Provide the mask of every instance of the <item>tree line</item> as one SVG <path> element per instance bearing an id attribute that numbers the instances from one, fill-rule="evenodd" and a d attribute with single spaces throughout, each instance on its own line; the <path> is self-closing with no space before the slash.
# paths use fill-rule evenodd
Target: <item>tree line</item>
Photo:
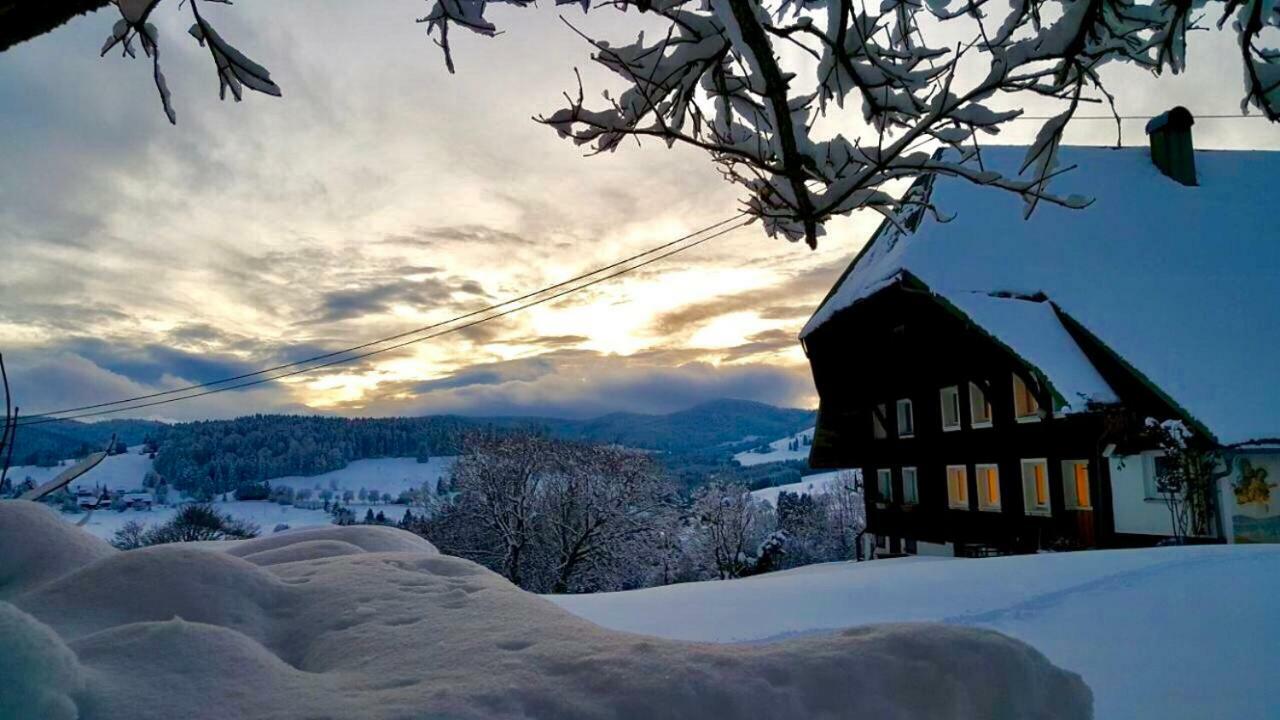
<path id="1" fill-rule="evenodd" d="M 651 454 L 615 446 L 587 444 L 524 433 L 475 433 L 468 435 L 450 478 L 451 493 L 434 496 L 419 515 L 408 510 L 400 525 L 427 538 L 443 552 L 477 561 L 529 591 L 556 593 L 606 592 L 712 578 L 734 578 L 816 562 L 857 559 L 865 522 L 859 484 L 852 473 L 837 478 L 828 492 L 818 495 L 780 494 L 776 507 L 753 496 L 745 485 L 715 479 L 689 494 L 680 492 Z"/>

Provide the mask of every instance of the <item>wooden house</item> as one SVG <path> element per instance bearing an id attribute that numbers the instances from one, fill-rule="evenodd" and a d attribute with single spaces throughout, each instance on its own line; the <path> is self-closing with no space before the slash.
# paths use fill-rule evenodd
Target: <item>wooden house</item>
<path id="1" fill-rule="evenodd" d="M 821 400 L 810 462 L 814 467 L 862 469 L 870 531 L 886 539 L 889 551 L 974 555 L 1054 549 L 1151 545 L 1173 534 L 1168 508 L 1154 481 L 1163 453 L 1125 429 L 1123 418 L 1182 420 L 1201 441 L 1221 451 L 1227 470 L 1210 540 L 1280 540 L 1280 513 L 1272 515 L 1267 477 L 1280 482 L 1280 224 L 1272 216 L 1272 180 L 1280 175 L 1280 152 L 1192 151 L 1190 114 L 1179 108 L 1149 125 L 1153 149 L 1062 147 L 1058 165 L 1075 168 L 1054 179 L 1050 191 L 1095 199 L 1084 211 L 1043 203 L 1027 218 L 1020 197 L 953 178 L 927 176 L 910 188 L 915 210 L 884 224 L 852 262 L 800 335 Z M 1016 177 L 1026 148 L 984 148 L 980 162 Z M 1264 502 L 1240 493 L 1243 463 L 1260 479 Z"/>

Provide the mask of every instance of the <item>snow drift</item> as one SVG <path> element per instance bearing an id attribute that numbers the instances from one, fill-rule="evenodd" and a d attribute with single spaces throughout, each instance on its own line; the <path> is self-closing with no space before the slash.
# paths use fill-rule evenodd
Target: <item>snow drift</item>
<path id="1" fill-rule="evenodd" d="M 882 625 L 758 645 L 692 644 L 605 630 L 513 585 L 474 563 L 438 554 L 429 543 L 402 531 L 381 527 L 323 528 L 234 543 L 155 547 L 118 553 L 34 503 L 0 502 L 0 539 L 6 548 L 0 571 L 0 645 L 0 716 L 19 718 L 130 718 L 503 717 L 592 718 L 659 717 L 1090 718 L 1092 697 L 1080 677 L 1056 668 L 1031 647 L 993 631 L 935 625 Z"/>

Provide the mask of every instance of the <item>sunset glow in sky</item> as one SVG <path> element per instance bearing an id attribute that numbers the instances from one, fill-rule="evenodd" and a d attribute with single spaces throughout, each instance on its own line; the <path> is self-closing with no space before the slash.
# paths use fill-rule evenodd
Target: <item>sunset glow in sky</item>
<path id="1" fill-rule="evenodd" d="M 170 1 L 156 10 L 179 125 L 163 118 L 146 62 L 96 55 L 115 18 L 107 9 L 0 55 L 0 322 L 0 349 L 11 363 L 19 400 L 30 412 L 99 402 L 232 375 L 425 325 L 525 293 L 670 240 L 736 213 L 739 198 L 702 153 L 651 143 L 592 158 L 529 118 L 554 110 L 580 67 L 589 94 L 617 84 L 589 66 L 588 49 L 557 18 L 563 14 L 599 36 L 625 40 L 635 33 L 634 17 L 553 7 L 497 13 L 509 32 L 494 39 L 456 37 L 457 75 L 449 76 L 438 51 L 415 22 L 421 2 L 246 2 L 205 9 L 225 37 L 271 70 L 284 98 L 247 95 L 243 103 L 220 103 L 207 57 L 184 32 L 189 19 Z M 667 412 L 720 396 L 810 407 L 817 401 L 795 334 L 880 219 L 871 215 L 833 222 L 817 251 L 772 238 L 755 225 L 609 283 L 495 322 L 315 376 L 138 413 L 176 419 L 306 410 L 375 415 L 435 413 L 589 415 L 613 411 Z M 1236 113 L 1241 90 L 1231 37 L 1205 34 L 1191 52 L 1191 73 L 1159 83 L 1133 68 L 1117 69 L 1109 76 L 1123 114 L 1154 114 L 1181 103 L 1198 113 Z M 1280 147 L 1280 130 L 1259 120 L 1206 120 L 1194 129 L 1198 148 Z M 1068 133 L 1070 143 L 1113 144 L 1112 123 L 1079 121 Z M 1038 126 L 1027 122 L 1025 131 L 1001 134 L 999 143 L 1027 142 Z M 1145 143 L 1140 122 L 1125 124 L 1125 143 Z M 856 117 L 828 119 L 846 134 L 858 133 Z"/>

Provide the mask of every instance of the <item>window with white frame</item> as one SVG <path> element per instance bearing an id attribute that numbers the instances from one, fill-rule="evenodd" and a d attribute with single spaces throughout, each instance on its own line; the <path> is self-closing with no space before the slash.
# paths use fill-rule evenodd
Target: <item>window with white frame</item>
<path id="1" fill-rule="evenodd" d="M 896 405 L 897 427 L 897 433 L 899 437 L 910 437 L 914 436 L 914 418 L 912 402 L 910 399 L 902 399 L 897 401 Z"/>
<path id="2" fill-rule="evenodd" d="M 953 465 L 947 467 L 948 504 L 950 508 L 968 510 L 970 506 L 969 502 L 967 468 L 963 465 Z"/>
<path id="3" fill-rule="evenodd" d="M 918 504 L 918 476 L 916 467 L 902 467 L 903 499 L 904 504 L 908 504 L 913 505 Z"/>
<path id="4" fill-rule="evenodd" d="M 892 482 L 892 473 L 890 469 L 877 469 L 877 482 L 878 494 L 881 501 L 888 503 L 893 501 Z"/>
<path id="5" fill-rule="evenodd" d="M 960 404 L 958 387 L 953 386 L 940 389 L 942 427 L 944 431 L 953 431 L 961 429 Z"/>
<path id="6" fill-rule="evenodd" d="M 1027 422 L 1040 420 L 1040 406 L 1029 386 L 1020 376 L 1014 373 L 1013 378 L 1014 404 L 1015 416 L 1018 422 Z"/>
<path id="7" fill-rule="evenodd" d="M 1144 454 L 1142 457 L 1144 474 L 1144 495 L 1146 500 L 1164 500 L 1165 496 L 1160 491 L 1158 480 L 1161 476 L 1176 469 L 1172 466 L 1173 460 L 1169 458 L 1162 452 Z"/>
<path id="8" fill-rule="evenodd" d="M 885 427 L 885 420 L 887 411 L 885 404 L 878 404 L 872 408 L 873 436 L 876 439 L 884 439 L 888 437 L 888 433 Z"/>
<path id="9" fill-rule="evenodd" d="M 1046 459 L 1024 459 L 1021 464 L 1024 504 L 1024 508 L 1027 514 L 1048 516 L 1052 514 Z"/>
<path id="10" fill-rule="evenodd" d="M 972 428 L 984 428 L 991 427 L 993 422 L 992 408 L 982 388 L 975 383 L 969 382 L 969 399 Z"/>
<path id="11" fill-rule="evenodd" d="M 1062 462 L 1062 473 L 1065 504 L 1068 509 L 1079 510 L 1087 510 L 1092 509 L 1089 463 L 1087 460 L 1067 460 Z"/>
<path id="12" fill-rule="evenodd" d="M 998 468 L 995 464 L 982 464 L 975 466 L 977 480 L 979 509 L 986 511 L 999 511 L 1001 507 L 1001 499 Z"/>

